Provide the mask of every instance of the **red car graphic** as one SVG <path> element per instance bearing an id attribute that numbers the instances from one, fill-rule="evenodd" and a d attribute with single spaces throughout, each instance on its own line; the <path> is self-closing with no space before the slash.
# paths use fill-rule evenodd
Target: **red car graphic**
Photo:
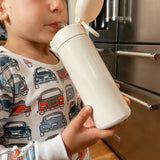
<path id="1" fill-rule="evenodd" d="M 17 105 L 16 103 L 12 109 L 11 116 L 17 116 L 22 113 L 25 113 L 27 117 L 30 116 L 31 108 L 31 106 L 26 106 L 24 101 L 21 101 L 17 103 Z"/>

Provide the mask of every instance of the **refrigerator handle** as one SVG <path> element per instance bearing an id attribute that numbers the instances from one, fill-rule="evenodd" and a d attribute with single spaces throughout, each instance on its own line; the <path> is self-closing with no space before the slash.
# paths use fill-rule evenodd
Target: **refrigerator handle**
<path id="1" fill-rule="evenodd" d="M 123 0 L 123 15 L 118 17 L 118 20 L 121 22 L 126 23 L 126 21 L 130 22 L 131 24 L 132 20 L 132 0 Z"/>
<path id="2" fill-rule="evenodd" d="M 158 54 L 156 53 L 147 53 L 137 52 L 123 51 L 117 50 L 119 51 L 114 52 L 119 56 L 131 56 L 142 57 L 149 58 L 155 60 L 159 59 L 158 58 Z"/>
<path id="3" fill-rule="evenodd" d="M 132 20 L 132 0 L 129 0 L 129 6 L 127 7 L 129 7 L 128 11 L 128 15 L 126 20 L 130 22 L 131 24 Z"/>
<path id="4" fill-rule="evenodd" d="M 146 107 L 147 107 L 147 109 L 151 110 L 160 109 L 160 103 L 154 104 L 150 104 L 141 100 L 130 95 L 126 93 L 122 92 L 121 93 L 122 95 L 127 97 L 132 100 Z"/>
<path id="5" fill-rule="evenodd" d="M 110 18 L 110 0 L 106 0 L 106 22 L 109 22 Z"/>
<path id="6" fill-rule="evenodd" d="M 115 21 L 116 21 L 116 20 L 118 17 L 118 10 L 119 0 L 113 0 L 113 7 L 112 20 Z"/>
<path id="7" fill-rule="evenodd" d="M 160 96 L 156 94 L 142 88 L 140 88 L 137 86 L 135 86 L 131 84 L 124 82 L 123 82 L 119 80 L 116 80 L 114 81 L 120 85 L 120 91 L 123 96 L 127 97 L 131 100 L 143 106 L 145 106 L 145 108 L 151 111 L 151 110 L 155 110 L 160 109 Z"/>

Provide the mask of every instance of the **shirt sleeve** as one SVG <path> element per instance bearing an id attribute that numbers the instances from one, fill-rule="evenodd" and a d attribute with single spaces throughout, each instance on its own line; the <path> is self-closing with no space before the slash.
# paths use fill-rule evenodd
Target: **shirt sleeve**
<path id="1" fill-rule="evenodd" d="M 47 141 L 41 143 L 37 142 L 35 144 L 35 150 L 36 156 L 36 160 L 69 160 L 69 158 L 66 151 L 61 135 L 60 133 L 59 135 L 58 135 L 54 138 Z"/>
<path id="2" fill-rule="evenodd" d="M 64 144 L 61 137 L 61 134 L 58 135 L 52 139 L 48 140 L 44 142 L 34 142 L 32 141 L 27 145 L 25 147 L 19 148 L 16 146 L 11 147 L 13 148 L 5 148 L 4 146 L 0 145 L 0 160 L 8 160 L 12 159 L 19 160 L 69 160 Z"/>

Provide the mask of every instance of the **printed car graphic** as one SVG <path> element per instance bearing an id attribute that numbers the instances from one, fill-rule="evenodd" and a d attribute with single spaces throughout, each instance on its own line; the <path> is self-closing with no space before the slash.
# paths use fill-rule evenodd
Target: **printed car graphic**
<path id="1" fill-rule="evenodd" d="M 55 81 L 57 82 L 57 77 L 56 76 L 51 70 L 40 67 L 39 67 L 35 69 L 34 74 L 34 84 L 36 89 L 40 88 L 39 87 L 39 84 L 48 83 L 46 82 Z"/>
<path id="2" fill-rule="evenodd" d="M 11 150 L 10 156 L 11 160 L 21 160 L 20 156 L 19 158 L 20 152 L 17 148 L 15 149 L 12 151 Z"/>
<path id="3" fill-rule="evenodd" d="M 9 79 L 5 80 L 5 79 L 1 73 L 0 75 L 0 89 L 3 89 L 10 93 L 13 93 L 15 97 L 17 97 L 21 95 L 25 96 L 26 95 L 28 94 L 28 88 L 25 81 L 23 77 L 20 76 L 22 75 L 16 74 L 12 74 Z"/>
<path id="4" fill-rule="evenodd" d="M 25 113 L 27 118 L 29 115 L 30 117 L 31 107 L 32 106 L 26 106 L 24 101 L 22 100 L 20 101 L 14 105 L 12 109 L 10 117 L 11 116 L 17 116 L 22 113 Z"/>
<path id="5" fill-rule="evenodd" d="M 0 96 L 0 111 L 3 111 L 11 113 L 12 108 L 14 104 L 13 101 L 13 100 L 9 95 L 5 94 L 4 94 Z"/>
<path id="6" fill-rule="evenodd" d="M 50 89 L 49 89 L 41 93 L 39 98 L 38 101 L 38 110 L 39 114 L 44 114 L 46 111 L 60 107 L 62 110 L 64 106 L 64 97 L 62 91 L 58 88 L 52 88 Z"/>
<path id="7" fill-rule="evenodd" d="M 8 118 L 3 118 L 1 119 L 0 120 L 0 126 L 2 126 L 6 123 L 7 119 Z"/>
<path id="8" fill-rule="evenodd" d="M 70 105 L 70 110 L 68 114 L 69 116 L 69 120 L 73 119 L 79 112 L 79 110 L 78 106 L 77 106 L 75 101 L 72 101 Z"/>
<path id="9" fill-rule="evenodd" d="M 32 67 L 32 62 L 29 61 L 25 59 L 23 59 L 24 63 L 30 68 Z"/>
<path id="10" fill-rule="evenodd" d="M 64 68 L 62 69 L 58 71 L 57 71 L 59 78 L 63 81 L 69 78 L 69 75 L 66 69 Z"/>
<path id="11" fill-rule="evenodd" d="M 76 160 L 83 160 L 86 152 L 85 149 L 81 151 L 78 153 L 78 156 Z"/>
<path id="12" fill-rule="evenodd" d="M 32 146 L 28 148 L 26 155 L 26 159 L 29 160 L 35 160 L 35 153 L 34 146 Z"/>
<path id="13" fill-rule="evenodd" d="M 65 90 L 66 90 L 67 102 L 72 99 L 75 95 L 73 88 L 71 84 L 67 84 L 69 85 L 66 85 Z"/>
<path id="14" fill-rule="evenodd" d="M 27 138 L 27 140 L 31 141 L 29 140 L 33 139 L 31 137 L 31 130 L 27 125 L 25 122 L 21 121 L 14 121 L 12 122 L 7 122 L 4 127 L 4 134 L 1 138 L 1 141 L 5 141 L 6 138 L 12 139 Z"/>
<path id="15" fill-rule="evenodd" d="M 0 153 L 0 160 L 5 160 L 7 155 L 7 160 L 23 160 L 22 156 L 21 158 L 20 156 L 20 152 L 17 147 L 15 149 L 10 151 L 11 150 L 7 150 L 5 151 Z"/>
<path id="16" fill-rule="evenodd" d="M 14 67 L 17 69 L 15 70 L 20 70 L 19 65 L 16 59 L 13 59 L 7 56 L 6 55 L 0 54 L 0 71 L 2 72 L 10 67 Z"/>
<path id="17" fill-rule="evenodd" d="M 65 116 L 64 117 L 63 112 L 57 111 L 59 112 L 55 112 L 47 115 L 43 117 L 43 119 L 39 127 L 40 131 L 40 136 L 44 136 L 45 133 L 50 131 L 53 130 L 51 131 L 55 130 L 65 127 L 66 127 L 67 123 Z"/>
<path id="18" fill-rule="evenodd" d="M 3 136 L 4 132 L 4 128 L 3 127 L 7 121 L 7 118 L 3 118 L 1 119 L 0 120 L 0 137 Z"/>

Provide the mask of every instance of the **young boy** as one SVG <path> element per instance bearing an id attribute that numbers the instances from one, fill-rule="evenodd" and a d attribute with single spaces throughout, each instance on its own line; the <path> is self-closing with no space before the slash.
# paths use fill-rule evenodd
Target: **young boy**
<path id="1" fill-rule="evenodd" d="M 5 45 L 0 47 L 0 159 L 5 160 L 11 159 L 12 160 L 66 160 L 70 159 L 74 160 L 79 159 L 89 160 L 89 152 L 86 148 L 95 143 L 99 138 L 103 138 L 114 135 L 118 127 L 106 130 L 100 130 L 95 127 L 90 117 L 92 113 L 92 109 L 90 106 L 86 106 L 81 109 L 80 104 L 81 104 L 74 87 L 62 63 L 54 54 L 49 51 L 49 44 L 57 31 L 61 29 L 61 24 L 67 23 L 67 9 L 66 0 L 0 0 L 0 19 L 5 25 L 8 37 Z"/>

